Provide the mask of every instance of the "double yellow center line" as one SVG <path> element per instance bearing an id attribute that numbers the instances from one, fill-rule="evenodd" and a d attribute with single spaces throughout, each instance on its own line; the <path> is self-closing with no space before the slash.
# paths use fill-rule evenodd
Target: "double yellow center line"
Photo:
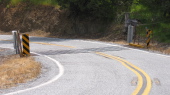
<path id="1" fill-rule="evenodd" d="M 151 89 L 151 84 L 152 86 L 151 80 L 148 74 L 138 67 L 125 60 L 121 59 L 121 58 L 110 55 L 104 53 L 98 52 L 95 53 L 97 54 L 108 58 L 119 61 L 123 65 L 127 68 L 134 72 L 137 76 L 138 78 L 138 84 L 135 90 L 132 94 L 133 95 L 148 95 Z M 36 42 L 30 42 L 32 43 L 45 45 L 49 45 L 58 46 L 70 48 L 74 48 L 76 47 L 70 46 L 61 45 L 48 43 Z M 11 41 L 9 40 L 2 40 L 5 41 Z"/>
<path id="2" fill-rule="evenodd" d="M 97 54 L 108 58 L 119 61 L 123 65 L 127 68 L 134 72 L 138 77 L 138 84 L 135 90 L 132 94 L 133 95 L 148 95 L 151 89 L 151 84 L 152 86 L 151 79 L 148 74 L 138 67 L 125 60 L 121 59 L 121 58 L 110 55 L 104 53 L 98 52 L 95 53 Z"/>

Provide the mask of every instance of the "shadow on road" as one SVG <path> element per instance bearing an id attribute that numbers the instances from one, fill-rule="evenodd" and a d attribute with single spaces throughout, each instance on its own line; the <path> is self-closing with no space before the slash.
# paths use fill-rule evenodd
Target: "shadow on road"
<path id="1" fill-rule="evenodd" d="M 83 53 L 98 52 L 113 51 L 119 51 L 124 50 L 128 50 L 128 49 L 120 47 L 115 46 L 109 47 L 94 48 L 81 49 L 67 50 L 52 50 L 40 52 L 36 52 L 44 55 L 54 55 L 69 54 L 74 54 Z"/>
<path id="2" fill-rule="evenodd" d="M 56 42 L 69 41 L 74 39 L 65 39 L 55 38 L 51 38 L 37 37 L 30 37 L 30 41 L 35 42 L 35 41 L 38 42 L 54 42 L 52 41 Z"/>

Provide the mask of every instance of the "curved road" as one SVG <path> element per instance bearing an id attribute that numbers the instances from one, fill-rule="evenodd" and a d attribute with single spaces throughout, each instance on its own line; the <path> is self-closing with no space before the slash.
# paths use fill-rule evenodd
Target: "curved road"
<path id="1" fill-rule="evenodd" d="M 10 92 L 6 91 L 6 95 L 170 95 L 170 56 L 163 55 L 159 54 L 136 49 L 129 48 L 115 44 L 96 41 L 88 41 L 76 39 L 64 39 L 50 38 L 34 37 L 30 37 L 31 45 L 31 51 L 36 53 L 42 55 L 46 56 L 46 58 L 42 58 L 41 62 L 45 62 L 47 58 L 58 64 L 58 67 L 52 68 L 58 70 L 59 75 L 56 79 L 56 74 L 52 72 L 53 77 L 51 77 L 51 81 L 44 81 L 41 86 L 33 87 L 26 87 L 19 90 L 10 90 Z M 0 35 L 0 47 L 7 48 L 11 48 L 14 46 L 10 40 L 12 40 L 12 37 L 8 35 Z"/>

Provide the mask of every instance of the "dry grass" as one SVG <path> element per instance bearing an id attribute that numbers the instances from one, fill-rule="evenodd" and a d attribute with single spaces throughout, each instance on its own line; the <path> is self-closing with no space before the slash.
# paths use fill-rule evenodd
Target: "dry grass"
<path id="1" fill-rule="evenodd" d="M 31 36 L 46 37 L 47 37 L 51 34 L 44 31 L 39 30 L 35 30 L 30 32 L 25 32 Z"/>
<path id="2" fill-rule="evenodd" d="M 157 51 L 163 53 L 161 54 L 166 54 L 170 55 L 170 47 L 167 48 L 161 47 L 152 46 L 148 49 L 151 51 Z"/>
<path id="3" fill-rule="evenodd" d="M 13 33 L 9 32 L 4 32 L 0 30 L 0 35 L 11 35 Z"/>
<path id="4" fill-rule="evenodd" d="M 40 73 L 41 69 L 41 65 L 37 62 L 36 63 L 32 57 L 20 58 L 15 56 L 17 55 L 13 56 L 10 56 L 10 60 L 8 56 L 7 59 L 4 59 L 6 60 L 2 62 L 4 63 L 0 65 L 0 89 L 6 89 L 12 87 L 17 86 L 18 83 L 24 83 L 36 78 Z"/>
<path id="5" fill-rule="evenodd" d="M 168 49 L 167 48 L 165 52 L 169 54 L 170 54 L 170 46 Z"/>
<path id="6" fill-rule="evenodd" d="M 163 45 L 156 43 L 151 43 L 148 49 L 147 47 L 146 48 L 146 43 L 139 42 L 141 43 L 138 44 L 137 42 L 134 44 L 144 46 L 143 50 L 144 49 L 147 49 L 150 51 L 159 52 L 163 54 L 165 54 L 170 55 L 170 45 Z M 128 46 L 130 44 L 128 43 L 124 40 L 111 41 L 110 39 L 106 40 L 108 39 L 94 39 L 97 41 L 102 41 L 107 42 L 114 43 L 122 45 L 124 45 Z M 133 47 L 135 46 L 130 46 Z M 94 40 L 93 38 L 92 40 Z M 138 48 L 137 46 L 136 48 Z"/>
<path id="7" fill-rule="evenodd" d="M 31 36 L 44 37 L 48 37 L 50 34 L 51 33 L 39 30 L 33 30 L 35 31 L 27 32 L 25 33 L 28 34 Z M 4 32 L 0 30 L 0 35 L 11 35 L 13 33 L 11 32 Z"/>
<path id="8" fill-rule="evenodd" d="M 125 41 L 124 40 L 120 41 L 116 41 L 112 43 L 114 43 L 123 45 L 127 45 L 129 44 Z"/>
<path id="9" fill-rule="evenodd" d="M 170 54 L 170 46 L 161 46 L 156 43 L 151 43 L 148 49 L 150 51 L 155 51 L 159 52 L 163 54 Z M 117 42 L 112 42 L 114 43 L 123 45 L 127 45 L 129 44 L 125 41 L 115 41 Z M 147 43 L 139 43 L 139 45 L 144 46 L 145 49 L 147 49 L 146 44 Z M 134 43 L 137 44 L 138 46 L 138 43 Z"/>

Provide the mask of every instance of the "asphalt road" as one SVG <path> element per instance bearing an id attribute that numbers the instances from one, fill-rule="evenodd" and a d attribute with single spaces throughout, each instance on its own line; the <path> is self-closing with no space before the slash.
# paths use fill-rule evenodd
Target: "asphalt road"
<path id="1" fill-rule="evenodd" d="M 34 37 L 30 37 L 31 44 L 30 46 L 32 54 L 35 58 L 43 64 L 43 72 L 39 78 L 31 82 L 23 84 L 17 87 L 5 90 L 0 90 L 0 95 L 61 95 L 149 95 L 170 95 L 170 56 L 150 52 L 142 50 L 129 48 L 115 44 L 96 41 L 91 41 L 75 39 L 66 39 L 48 38 Z M 12 36 L 6 35 L 0 35 L 0 47 L 7 48 L 13 48 L 12 40 Z"/>

